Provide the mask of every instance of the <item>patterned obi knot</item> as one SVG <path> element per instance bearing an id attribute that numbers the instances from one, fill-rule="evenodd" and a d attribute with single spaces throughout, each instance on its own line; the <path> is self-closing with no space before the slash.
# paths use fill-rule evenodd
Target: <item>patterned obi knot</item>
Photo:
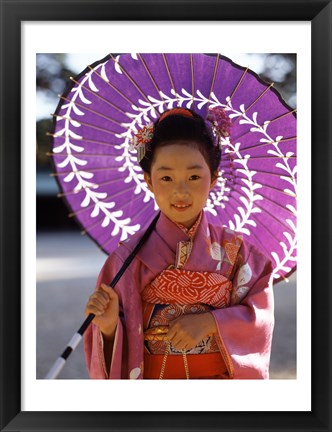
<path id="1" fill-rule="evenodd" d="M 216 273 L 192 271 L 180 269 L 167 269 L 162 272 L 148 285 L 144 289 L 142 293 L 142 299 L 148 303 L 157 304 L 175 304 L 182 305 L 205 304 L 217 308 L 223 308 L 230 305 L 232 286 L 232 282 L 223 275 Z"/>

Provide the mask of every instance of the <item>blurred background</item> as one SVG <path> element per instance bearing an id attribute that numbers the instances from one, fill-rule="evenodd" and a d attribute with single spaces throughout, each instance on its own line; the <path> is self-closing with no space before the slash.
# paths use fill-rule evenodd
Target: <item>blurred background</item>
<path id="1" fill-rule="evenodd" d="M 105 57 L 106 53 L 73 53 L 51 54 L 43 53 L 36 56 L 36 80 L 37 102 L 36 106 L 37 214 L 37 310 L 36 314 L 37 342 L 37 379 L 42 379 L 65 348 L 69 340 L 85 318 L 83 312 L 88 297 L 94 288 L 97 277 L 106 257 L 91 239 L 81 233 L 80 228 L 72 218 L 68 217 L 69 211 L 62 200 L 56 196 L 60 192 L 52 173 L 51 158 L 46 154 L 51 151 L 52 139 L 47 133 L 51 133 L 53 120 L 51 114 L 55 112 L 59 100 L 58 95 L 63 93 L 70 82 L 70 76 L 76 76 L 90 64 Z M 270 370 L 270 379 L 296 379 L 296 272 L 285 282 L 280 282 L 275 288 L 275 314 L 276 320 Z M 292 54 L 238 54 L 222 52 L 236 63 L 254 70 L 265 81 L 273 84 L 291 108 L 296 108 L 296 56 Z M 83 352 L 82 342 L 70 357 L 59 377 L 61 379 L 88 379 Z"/>

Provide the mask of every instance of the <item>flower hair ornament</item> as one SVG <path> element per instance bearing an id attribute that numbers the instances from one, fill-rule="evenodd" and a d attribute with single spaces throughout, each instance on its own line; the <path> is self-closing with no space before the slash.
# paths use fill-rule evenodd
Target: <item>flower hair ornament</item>
<path id="1" fill-rule="evenodd" d="M 130 143 L 130 150 L 137 150 L 137 161 L 139 162 L 144 158 L 146 151 L 146 145 L 150 142 L 153 137 L 154 125 L 153 123 L 150 123 L 146 125 L 141 129 L 139 129 L 133 137 Z"/>
<path id="2" fill-rule="evenodd" d="M 142 127 L 142 129 L 138 130 L 131 140 L 130 145 L 130 151 L 137 150 L 137 159 L 138 163 L 144 158 L 146 151 L 146 145 L 152 140 L 154 131 L 154 123 L 150 123 Z M 180 115 L 190 117 L 194 116 L 187 110 L 181 107 L 177 107 L 166 111 L 160 116 L 159 122 L 163 120 L 170 115 Z"/>
<path id="3" fill-rule="evenodd" d="M 208 108 L 208 113 L 206 119 L 207 121 L 211 122 L 214 134 L 217 136 L 219 146 L 221 149 L 221 138 L 226 138 L 230 136 L 230 130 L 232 126 L 232 121 L 228 116 L 223 108 L 219 107 L 214 107 L 212 108 Z"/>

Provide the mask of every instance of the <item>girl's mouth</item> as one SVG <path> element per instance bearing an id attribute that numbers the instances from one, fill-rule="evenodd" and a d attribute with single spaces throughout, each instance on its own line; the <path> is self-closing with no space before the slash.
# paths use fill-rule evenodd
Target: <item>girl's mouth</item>
<path id="1" fill-rule="evenodd" d="M 175 210 L 180 211 L 184 211 L 190 207 L 191 205 L 192 204 L 180 203 L 175 203 L 177 204 L 172 204 L 172 206 Z"/>

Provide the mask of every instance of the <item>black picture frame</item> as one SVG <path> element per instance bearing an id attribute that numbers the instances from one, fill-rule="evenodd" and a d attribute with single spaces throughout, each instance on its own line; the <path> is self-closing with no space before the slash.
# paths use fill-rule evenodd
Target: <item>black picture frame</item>
<path id="1" fill-rule="evenodd" d="M 1 259 L 0 263 L 1 287 L 1 345 L 0 349 L 1 383 L 0 431 L 74 431 L 137 431 L 154 430 L 201 431 L 205 430 L 242 431 L 289 431 L 293 430 L 310 431 L 332 431 L 331 413 L 331 340 L 331 267 L 331 144 L 332 10 L 331 0 L 220 0 L 136 1 L 88 0 L 59 2 L 55 0 L 0 0 L 1 8 L 1 126 L 0 167 L 1 183 Z M 312 326 L 312 370 L 307 373 L 312 375 L 312 411 L 261 412 L 258 405 L 256 412 L 29 412 L 21 411 L 21 252 L 21 183 L 21 21 L 104 21 L 108 20 L 131 20 L 236 21 L 311 21 L 312 31 L 312 230 L 312 302 L 311 306 Z M 297 290 L 301 296 L 301 287 Z"/>

